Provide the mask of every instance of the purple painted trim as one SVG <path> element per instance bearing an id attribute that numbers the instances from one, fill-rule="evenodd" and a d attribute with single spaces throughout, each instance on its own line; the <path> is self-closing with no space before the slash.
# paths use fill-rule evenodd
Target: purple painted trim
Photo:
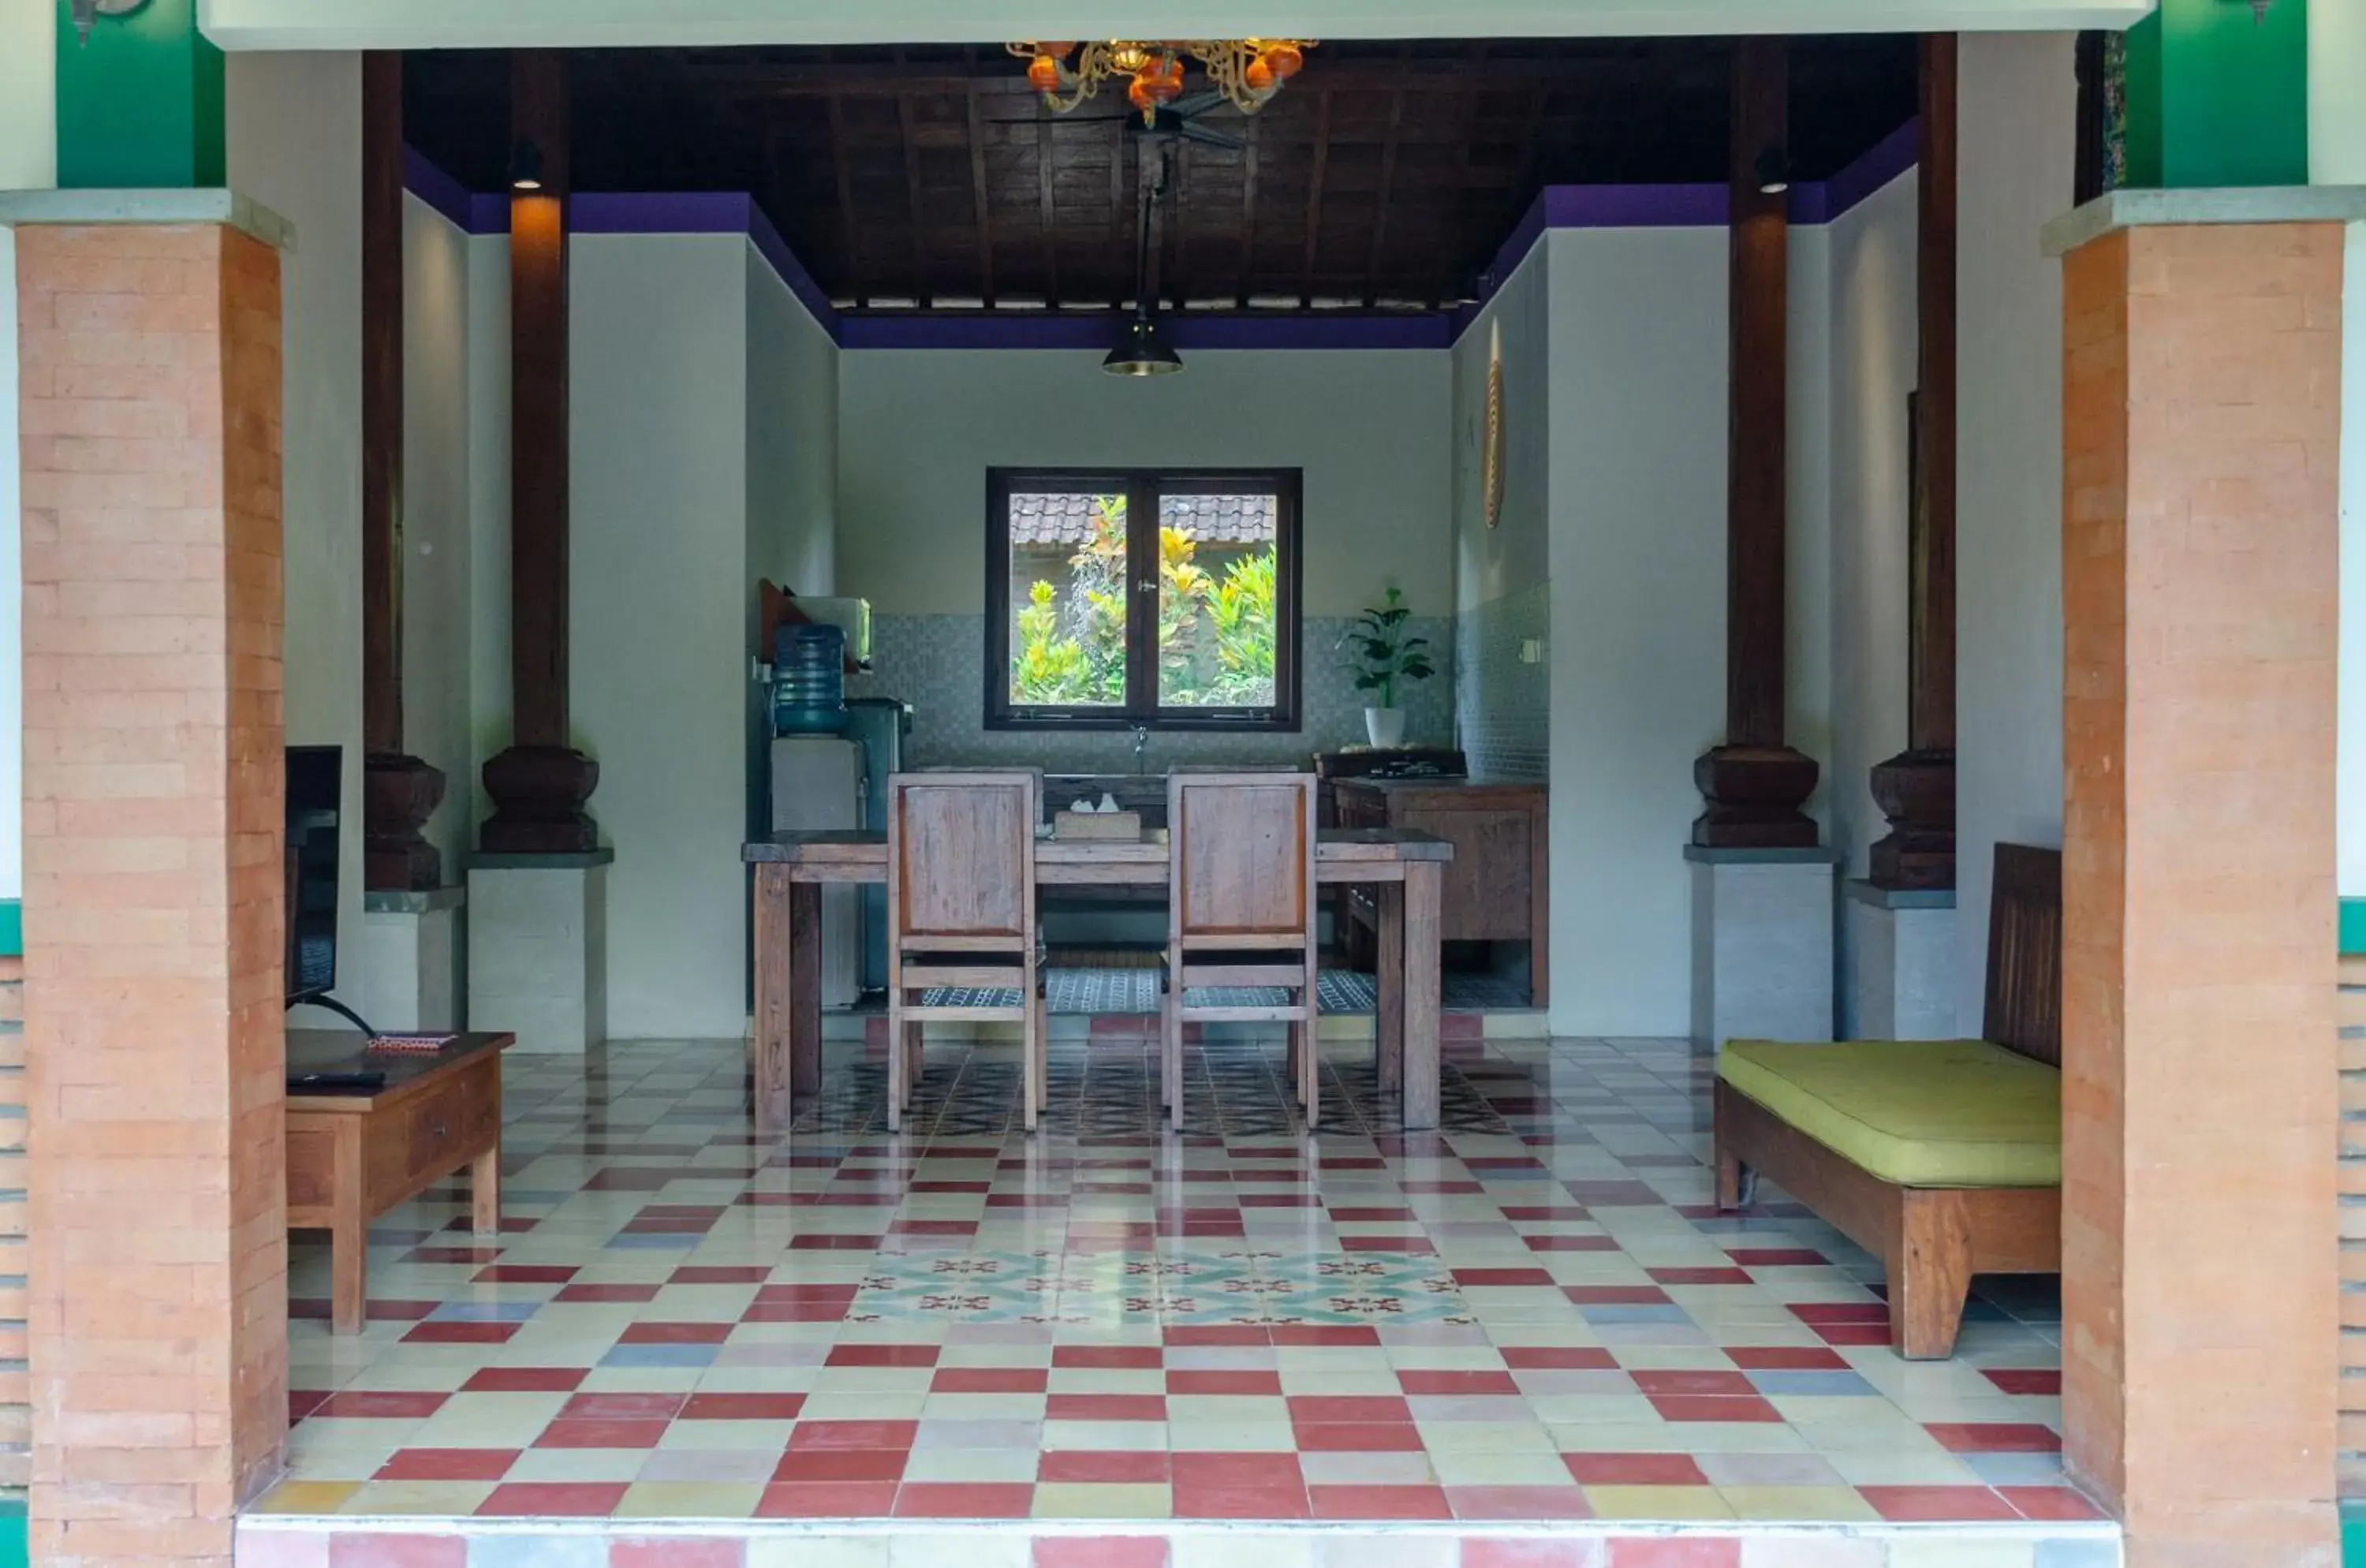
<path id="1" fill-rule="evenodd" d="M 811 316 L 836 342 L 841 338 L 841 325 L 838 311 L 763 211 L 750 201 L 749 216 L 749 239 Z"/>
<path id="2" fill-rule="evenodd" d="M 1916 165 L 1919 154 L 1921 130 L 1918 117 L 1909 120 L 1828 180 L 1804 188 L 1816 193 L 1819 209 L 1813 216 L 1802 215 L 1801 192 L 1795 192 L 1792 207 L 1793 221 L 1810 223 L 1832 221 Z"/>
<path id="3" fill-rule="evenodd" d="M 471 194 L 461 184 L 413 147 L 406 144 L 403 149 L 405 187 L 464 232 L 475 232 L 470 222 Z"/>
<path id="4" fill-rule="evenodd" d="M 568 224 L 570 233 L 628 234 L 747 233 L 753 201 L 743 192 L 626 193 L 577 192 L 569 197 Z"/>
<path id="5" fill-rule="evenodd" d="M 841 336 L 839 314 L 767 217 L 747 194 L 735 192 L 692 192 L 688 193 L 580 193 L 570 200 L 569 231 L 580 233 L 634 234 L 732 233 L 744 235 L 834 342 Z"/>
<path id="6" fill-rule="evenodd" d="M 1187 352 L 1261 351 L 1361 351 L 1378 349 L 1428 350 L 1451 346 L 1451 318 L 1441 312 L 1391 314 L 1341 311 L 1265 317 L 1209 313 L 1170 313 L 1160 320 L 1163 333 L 1177 349 Z M 970 316 L 913 315 L 840 316 L 836 335 L 841 347 L 851 350 L 947 349 L 1105 351 L 1117 344 L 1125 319 L 1121 312 L 1042 312 Z"/>
<path id="7" fill-rule="evenodd" d="M 1119 321 L 1114 314 L 1053 312 L 997 315 L 840 315 L 760 209 L 743 192 L 578 193 L 569 201 L 569 228 L 574 232 L 608 234 L 743 233 L 838 345 L 850 349 L 1103 349 L 1114 342 Z M 1183 313 L 1163 322 L 1173 344 L 1185 351 L 1432 349 L 1450 346 L 1476 319 L 1484 302 L 1438 313 L 1387 314 L 1346 311 L 1271 316 Z M 1629 186 L 1558 186 L 1543 188 L 1498 253 L 1482 285 L 1488 298 L 1502 288 L 1549 229 L 1721 227 L 1728 221 L 1729 192 L 1719 184 L 1665 184 Z M 1919 121 L 1910 119 L 1830 179 L 1794 186 L 1786 205 L 1791 222 L 1808 225 L 1831 222 L 1913 166 L 1919 146 Z M 470 234 L 507 233 L 511 199 L 502 192 L 471 194 L 414 148 L 405 148 L 407 186 Z"/>
<path id="8" fill-rule="evenodd" d="M 1548 228 L 1721 227 L 1728 221 L 1728 193 L 1722 186 L 1697 184 L 1549 186 L 1541 193 Z"/>

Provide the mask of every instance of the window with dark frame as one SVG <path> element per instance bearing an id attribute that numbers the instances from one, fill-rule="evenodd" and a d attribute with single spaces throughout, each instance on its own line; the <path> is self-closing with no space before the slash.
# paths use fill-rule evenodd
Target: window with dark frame
<path id="1" fill-rule="evenodd" d="M 993 469 L 988 476 L 985 725 L 990 728 L 1132 728 L 1295 731 L 1301 725 L 1299 470 Z"/>

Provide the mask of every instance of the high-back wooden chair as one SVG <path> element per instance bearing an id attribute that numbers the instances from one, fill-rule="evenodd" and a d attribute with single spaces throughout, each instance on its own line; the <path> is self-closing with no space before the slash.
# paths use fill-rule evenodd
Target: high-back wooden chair
<path id="1" fill-rule="evenodd" d="M 1033 771 L 897 773 L 888 784 L 888 1126 L 898 1131 L 920 1069 L 925 1021 L 1018 1021 L 1022 1025 L 1026 1126 L 1034 1129 L 1042 1100 L 1043 1021 L 1037 948 L 1035 854 L 1041 780 Z M 963 993 L 953 1001 L 928 1002 L 930 991 Z"/>
<path id="2" fill-rule="evenodd" d="M 1310 1127 L 1320 1116 L 1317 1031 L 1319 967 L 1315 858 L 1316 779 L 1311 773 L 1191 771 L 1172 773 L 1167 793 L 1171 869 L 1167 970 L 1161 1059 L 1163 1099 L 1176 1125 L 1182 1122 L 1182 1027 L 1189 1022 L 1283 1021 L 1290 1029 L 1289 1075 Z M 1254 999 L 1193 997 L 1218 988 L 1281 994 Z"/>

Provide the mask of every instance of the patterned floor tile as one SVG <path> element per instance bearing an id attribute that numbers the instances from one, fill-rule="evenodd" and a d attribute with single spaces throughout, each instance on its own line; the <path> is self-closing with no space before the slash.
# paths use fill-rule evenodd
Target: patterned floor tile
<path id="1" fill-rule="evenodd" d="M 1680 1042 L 1504 1039 L 1449 1058 L 1440 1129 L 1406 1134 L 1363 1051 L 1342 1043 L 1324 1060 L 1327 1123 L 1311 1138 L 1288 1102 L 1278 1037 L 1220 1038 L 1191 1052 L 1181 1134 L 1162 1130 L 1150 1041 L 1115 1029 L 1053 1046 L 1051 1108 L 1033 1137 L 1019 1127 L 1017 1060 L 1007 1049 L 934 1044 L 903 1133 L 884 1130 L 879 1062 L 843 1046 L 786 1135 L 758 1135 L 746 1116 L 743 1047 L 709 1042 L 610 1046 L 595 1065 L 518 1055 L 505 1062 L 505 1226 L 498 1239 L 468 1235 L 466 1186 L 441 1182 L 372 1228 L 370 1331 L 344 1340 L 327 1334 L 328 1255 L 308 1240 L 293 1248 L 289 1477 L 262 1506 L 272 1512 L 661 1519 L 1760 1521 L 2083 1520 L 2091 1513 L 2060 1470 L 2058 1305 L 2045 1281 L 1982 1282 L 1956 1361 L 1908 1366 L 1890 1355 L 1877 1264 L 1775 1191 L 1742 1215 L 1708 1207 L 1707 1065 Z"/>

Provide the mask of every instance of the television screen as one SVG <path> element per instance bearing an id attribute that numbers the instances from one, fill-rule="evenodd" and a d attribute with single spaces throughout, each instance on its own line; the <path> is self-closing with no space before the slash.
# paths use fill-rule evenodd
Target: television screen
<path id="1" fill-rule="evenodd" d="M 287 753 L 286 828 L 287 928 L 286 991 L 290 1002 L 328 993 L 335 983 L 342 763 L 341 747 L 288 747 Z"/>

